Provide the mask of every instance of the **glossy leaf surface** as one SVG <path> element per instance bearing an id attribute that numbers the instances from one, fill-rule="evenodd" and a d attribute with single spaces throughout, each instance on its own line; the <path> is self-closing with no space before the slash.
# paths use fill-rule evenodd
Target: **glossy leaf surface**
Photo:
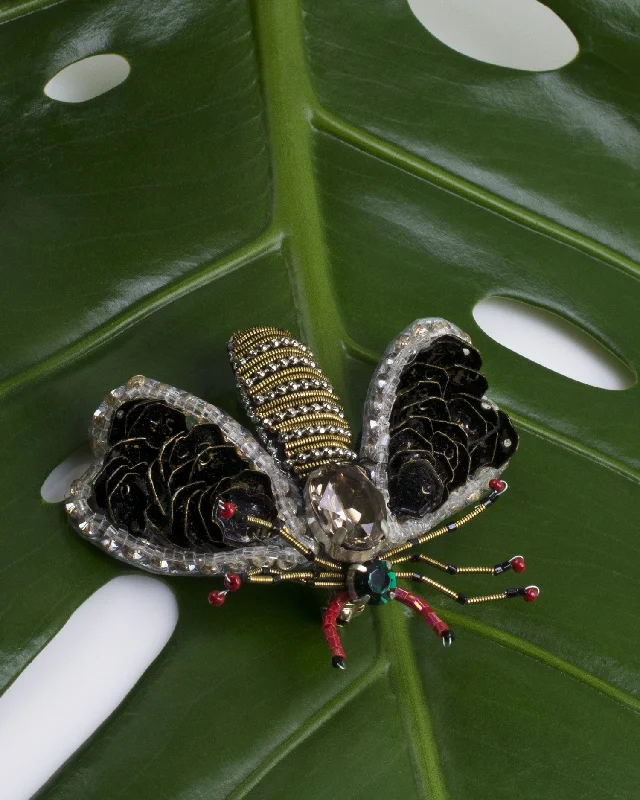
<path id="1" fill-rule="evenodd" d="M 320 597 L 304 587 L 246 588 L 219 612 L 206 605 L 207 581 L 174 579 L 181 615 L 173 640 L 120 708 L 42 792 L 45 800 L 114 798 L 333 797 L 636 797 L 638 781 L 638 622 L 633 601 L 638 569 L 635 523 L 640 475 L 638 387 L 614 393 L 577 384 L 507 350 L 486 337 L 472 320 L 474 303 L 490 295 L 509 295 L 553 310 L 591 333 L 637 372 L 640 361 L 638 197 L 640 150 L 639 13 L 628 2 L 553 0 L 547 4 L 571 27 L 582 48 L 576 60 L 556 73 L 523 73 L 471 60 L 445 47 L 418 23 L 404 0 L 256 0 L 251 7 L 240 0 L 100 0 L 68 3 L 2 4 L 0 33 L 4 169 L 0 237 L 3 277 L 1 400 L 2 635 L 0 685 L 8 685 L 92 591 L 126 568 L 84 543 L 68 528 L 62 507 L 42 503 L 39 489 L 48 472 L 84 442 L 89 416 L 109 390 L 137 372 L 177 385 L 239 414 L 225 345 L 232 331 L 253 324 L 279 324 L 309 342 L 357 422 L 373 365 L 390 339 L 417 316 L 445 316 L 470 333 L 483 354 L 493 397 L 512 413 L 521 433 L 521 448 L 508 472 L 511 491 L 495 510 L 429 553 L 452 562 L 492 564 L 522 550 L 542 595 L 534 608 L 519 602 L 467 609 L 436 600 L 459 635 L 449 651 L 398 608 L 371 609 L 344 632 L 350 667 L 342 674 L 330 669 L 319 627 Z M 67 64 L 100 52 L 121 53 L 132 71 L 124 84 L 86 103 L 56 104 L 41 88 Z M 481 578 L 464 580 L 467 591 L 484 591 Z"/>

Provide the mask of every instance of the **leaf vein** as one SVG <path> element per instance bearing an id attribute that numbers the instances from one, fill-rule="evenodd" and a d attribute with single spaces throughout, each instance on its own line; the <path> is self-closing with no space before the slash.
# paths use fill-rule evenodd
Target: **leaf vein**
<path id="1" fill-rule="evenodd" d="M 328 111 L 315 100 L 312 121 L 316 128 L 360 150 L 461 197 L 552 239 L 575 248 L 636 278 L 640 278 L 640 265 L 629 257 L 583 234 L 481 187 L 421 157 L 406 151 L 393 144 L 347 122 Z"/>
<path id="2" fill-rule="evenodd" d="M 227 795 L 226 800 L 239 800 L 247 796 L 274 767 L 353 700 L 359 696 L 363 691 L 382 677 L 387 669 L 387 663 L 379 655 L 374 664 L 355 681 L 334 697 L 308 718 L 289 736 L 272 749 L 234 789 L 231 793 Z"/>
<path id="3" fill-rule="evenodd" d="M 583 683 L 629 709 L 640 714 L 640 701 L 631 695 L 606 681 L 532 643 L 471 617 L 458 614 L 447 610 L 446 615 L 448 621 L 452 621 L 457 626 L 521 653 Z"/>
<path id="4" fill-rule="evenodd" d="M 279 232 L 269 228 L 261 235 L 251 242 L 213 262 L 200 267 L 182 278 L 146 296 L 107 322 L 68 346 L 61 349 L 29 368 L 0 382 L 0 399 L 28 385 L 79 360 L 100 346 L 113 339 L 135 324 L 162 308 L 219 278 L 241 268 L 260 256 L 279 251 L 283 239 Z"/>

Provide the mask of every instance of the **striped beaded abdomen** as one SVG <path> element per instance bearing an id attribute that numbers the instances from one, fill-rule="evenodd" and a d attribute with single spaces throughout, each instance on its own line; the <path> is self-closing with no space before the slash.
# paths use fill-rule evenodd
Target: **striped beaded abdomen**
<path id="1" fill-rule="evenodd" d="M 287 331 L 272 327 L 256 327 L 234 333 L 229 343 L 229 352 L 241 397 L 249 415 L 267 448 L 296 478 L 303 479 L 313 470 L 331 463 L 346 463 L 355 461 L 356 455 L 351 449 L 352 435 L 340 401 L 327 378 L 317 365 L 310 349 L 290 336 Z"/>

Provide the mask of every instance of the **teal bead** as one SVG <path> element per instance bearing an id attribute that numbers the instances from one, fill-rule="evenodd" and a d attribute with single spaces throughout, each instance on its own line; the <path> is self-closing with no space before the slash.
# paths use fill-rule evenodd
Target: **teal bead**
<path id="1" fill-rule="evenodd" d="M 366 573 L 358 573 L 354 581 L 354 585 L 360 596 L 369 595 L 371 605 L 381 605 L 387 603 L 391 598 L 391 593 L 396 587 L 397 583 L 396 576 L 389 566 L 388 562 L 381 560 L 375 560 L 369 567 Z"/>

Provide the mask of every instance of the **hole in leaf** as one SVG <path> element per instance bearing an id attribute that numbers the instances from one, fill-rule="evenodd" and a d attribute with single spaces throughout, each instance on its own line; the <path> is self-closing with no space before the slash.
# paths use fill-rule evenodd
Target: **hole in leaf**
<path id="1" fill-rule="evenodd" d="M 69 103 L 82 103 L 104 94 L 124 82 L 130 74 L 130 65 L 125 58 L 117 54 L 99 54 L 76 61 L 64 68 L 53 77 L 44 87 L 44 93 L 53 100 Z"/>
<path id="2" fill-rule="evenodd" d="M 2 799 L 28 800 L 95 731 L 123 700 L 164 647 L 173 633 L 178 617 L 177 603 L 172 591 L 158 580 L 141 576 L 120 576 L 101 587 L 78 608 L 63 627 L 0 698 L 0 774 L 2 778 Z"/>
<path id="3" fill-rule="evenodd" d="M 463 55 L 495 65 L 530 71 L 541 71 L 558 69 L 573 60 L 579 52 L 578 42 L 569 27 L 549 8 L 536 0 L 440 0 L 408 0 L 409 7 L 421 24 L 440 41 Z"/>
<path id="4" fill-rule="evenodd" d="M 633 373 L 623 362 L 591 336 L 573 324 L 553 313 L 524 302 L 500 297 L 490 297 L 478 303 L 473 310 L 474 320 L 484 332 L 498 343 L 534 362 L 560 374 L 587 385 L 610 390 L 625 390 L 635 383 L 635 377 Z"/>
<path id="5" fill-rule="evenodd" d="M 52 470 L 45 480 L 41 488 L 41 496 L 47 503 L 56 503 L 61 502 L 68 496 L 71 483 L 85 472 L 93 461 L 93 456 L 88 441 Z"/>

